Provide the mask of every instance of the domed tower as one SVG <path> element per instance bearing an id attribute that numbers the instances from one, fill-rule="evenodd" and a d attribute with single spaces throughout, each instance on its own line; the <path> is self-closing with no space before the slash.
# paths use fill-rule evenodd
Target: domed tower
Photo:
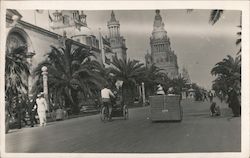
<path id="1" fill-rule="evenodd" d="M 78 42 L 95 48 L 99 48 L 99 42 L 94 35 L 90 28 L 88 27 L 86 17 L 87 19 L 87 15 L 82 11 L 74 10 L 65 10 L 59 11 L 55 10 L 57 11 L 52 12 L 50 26 L 53 30 L 55 32 L 61 35 L 66 35 L 67 37 L 72 39 Z"/>
<path id="2" fill-rule="evenodd" d="M 126 50 L 127 50 L 124 37 L 123 38 L 120 34 L 120 25 L 119 21 L 116 20 L 115 15 L 113 10 L 111 13 L 111 17 L 110 22 L 109 20 L 107 24 L 109 31 L 109 37 L 108 39 L 110 43 L 112 51 L 117 55 L 118 59 L 126 59 L 127 57 L 127 55 Z"/>
<path id="3" fill-rule="evenodd" d="M 67 36 L 67 38 L 70 38 L 75 41 L 88 46 L 91 48 L 91 52 L 95 55 L 97 61 L 102 62 L 101 54 L 99 48 L 99 41 L 88 26 L 87 23 L 87 19 L 86 21 L 87 16 L 83 11 L 75 10 L 65 10 L 59 11 L 55 10 L 57 11 L 51 12 L 51 18 L 50 27 L 54 30 L 52 31 L 63 36 Z"/>
<path id="4" fill-rule="evenodd" d="M 152 35 L 150 38 L 151 53 L 151 57 L 152 63 L 154 63 L 157 67 L 161 68 L 164 73 L 169 74 L 167 75 L 171 78 L 176 78 L 178 75 L 178 70 L 177 57 L 174 53 L 174 52 L 171 48 L 170 44 L 170 40 L 167 34 L 167 32 L 164 28 L 164 23 L 160 14 L 160 10 L 156 10 L 156 13 L 154 21 Z"/>

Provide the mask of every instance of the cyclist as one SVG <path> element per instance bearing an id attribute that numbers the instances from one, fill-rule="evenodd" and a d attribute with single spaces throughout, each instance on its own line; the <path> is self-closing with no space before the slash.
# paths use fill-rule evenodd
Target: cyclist
<path id="1" fill-rule="evenodd" d="M 103 89 L 102 88 L 101 93 L 102 101 L 104 106 L 108 107 L 109 113 L 109 120 L 111 120 L 111 116 L 112 108 L 111 100 L 110 96 L 111 97 L 115 98 L 115 96 L 112 92 L 108 87 L 108 85 L 105 85 Z"/>

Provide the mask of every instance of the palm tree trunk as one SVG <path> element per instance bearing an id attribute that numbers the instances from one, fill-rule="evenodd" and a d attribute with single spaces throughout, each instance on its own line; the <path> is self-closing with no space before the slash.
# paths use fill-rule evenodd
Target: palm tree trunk
<path id="1" fill-rule="evenodd" d="M 80 111 L 78 97 L 77 98 L 78 94 L 78 91 L 72 90 L 71 89 L 71 94 L 73 101 L 72 105 L 73 103 L 73 113 L 75 114 L 79 114 Z"/>

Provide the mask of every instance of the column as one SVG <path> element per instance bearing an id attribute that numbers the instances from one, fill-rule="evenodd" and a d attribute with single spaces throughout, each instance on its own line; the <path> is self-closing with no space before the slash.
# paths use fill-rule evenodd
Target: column
<path id="1" fill-rule="evenodd" d="M 142 96 L 143 106 L 145 106 L 145 91 L 144 82 L 142 82 Z"/>
<path id="2" fill-rule="evenodd" d="M 43 82 L 43 90 L 45 99 L 47 103 L 47 107 L 48 105 L 47 109 L 49 110 L 49 105 L 48 90 L 48 82 L 47 84 L 48 80 L 48 74 L 47 67 L 45 66 L 43 66 L 41 70 L 42 70 Z"/>

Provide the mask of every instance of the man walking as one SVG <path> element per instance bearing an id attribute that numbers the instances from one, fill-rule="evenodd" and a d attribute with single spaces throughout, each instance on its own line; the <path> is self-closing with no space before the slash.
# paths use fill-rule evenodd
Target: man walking
<path id="1" fill-rule="evenodd" d="M 209 93 L 209 97 L 211 104 L 213 100 L 213 94 L 210 90 Z"/>
<path id="2" fill-rule="evenodd" d="M 40 126 L 46 126 L 46 118 L 47 104 L 45 98 L 44 99 L 43 94 L 42 92 L 38 94 L 38 98 L 36 100 L 37 107 L 37 111 L 39 118 Z"/>
<path id="3" fill-rule="evenodd" d="M 109 88 L 108 90 L 108 85 L 105 85 L 103 89 L 101 90 L 101 94 L 103 105 L 108 107 L 109 111 L 109 118 L 111 121 L 111 117 L 112 107 L 110 95 L 112 97 L 115 97 L 111 90 Z"/>

